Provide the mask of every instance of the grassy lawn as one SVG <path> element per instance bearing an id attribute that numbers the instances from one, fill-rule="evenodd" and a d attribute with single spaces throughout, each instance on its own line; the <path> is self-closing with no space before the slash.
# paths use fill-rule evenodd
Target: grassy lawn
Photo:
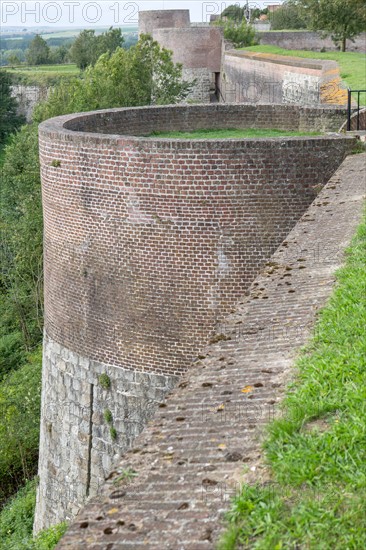
<path id="1" fill-rule="evenodd" d="M 297 364 L 298 369 L 297 380 L 290 386 L 283 404 L 282 416 L 270 425 L 265 448 L 266 459 L 273 483 L 245 487 L 234 502 L 228 516 L 228 528 L 219 546 L 220 550 L 230 550 L 236 548 L 271 550 L 291 549 L 330 550 L 359 550 L 366 547 L 366 307 L 366 216 L 348 251 L 346 265 L 337 272 L 338 283 L 328 304 L 321 312 L 312 342 L 303 351 Z"/>
<path id="2" fill-rule="evenodd" d="M 265 45 L 259 45 L 243 49 L 256 52 L 268 53 L 306 58 L 317 59 L 331 60 L 335 61 L 339 64 L 341 77 L 347 87 L 354 89 L 366 89 L 366 67 L 365 54 L 352 52 L 318 52 L 298 50 L 287 50 L 275 46 Z M 362 98 L 362 104 L 366 106 L 366 93 Z"/>
<path id="3" fill-rule="evenodd" d="M 276 129 L 255 129 L 250 128 L 246 129 L 207 129 L 197 130 L 190 132 L 158 132 L 150 134 L 147 137 L 175 138 L 184 139 L 230 139 L 253 138 L 263 138 L 284 137 L 289 136 L 293 137 L 300 136 L 316 136 L 321 134 L 314 132 L 310 133 L 302 132 L 288 131 Z"/>
<path id="4" fill-rule="evenodd" d="M 71 78 L 79 75 L 80 71 L 75 64 L 62 64 L 58 65 L 45 65 L 29 67 L 30 66 L 20 66 L 7 69 L 8 72 L 14 76 L 15 81 L 25 85 L 52 85 L 56 83 L 61 79 L 66 78 Z"/>
<path id="5" fill-rule="evenodd" d="M 44 40 L 48 40 L 54 38 L 72 38 L 77 36 L 83 29 L 81 28 L 77 28 L 75 29 L 65 30 L 53 33 L 46 33 L 41 35 Z M 121 26 L 122 32 L 125 33 L 138 32 L 138 26 L 131 26 L 125 25 L 127 26 Z M 108 31 L 109 27 L 103 28 L 96 28 L 96 34 L 100 34 Z"/>

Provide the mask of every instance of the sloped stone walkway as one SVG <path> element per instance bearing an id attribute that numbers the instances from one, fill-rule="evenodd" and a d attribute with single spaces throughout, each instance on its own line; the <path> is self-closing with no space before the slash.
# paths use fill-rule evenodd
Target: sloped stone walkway
<path id="1" fill-rule="evenodd" d="M 263 425 L 271 419 L 292 373 L 291 369 L 299 349 L 307 340 L 314 324 L 317 312 L 327 301 L 335 284 L 334 272 L 343 262 L 344 253 L 360 221 L 366 188 L 365 175 L 366 154 L 348 157 L 286 239 L 251 286 L 250 295 L 242 300 L 234 311 L 217 330 L 217 334 L 189 373 L 161 406 L 154 419 L 137 440 L 106 484 L 102 495 L 88 503 L 57 547 L 61 549 L 84 550 L 165 549 L 200 550 L 214 548 L 222 527 L 223 514 L 229 507 L 229 501 L 243 482 L 244 465 L 255 476 L 260 475 L 261 434 Z"/>

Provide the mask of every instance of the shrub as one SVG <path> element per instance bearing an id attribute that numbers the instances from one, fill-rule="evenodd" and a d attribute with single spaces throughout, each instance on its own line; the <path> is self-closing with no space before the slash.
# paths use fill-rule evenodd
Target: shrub
<path id="1" fill-rule="evenodd" d="M 7 376 L 0 385 L 0 503 L 3 501 L 28 479 L 36 473 L 38 458 L 39 428 L 41 389 L 41 348 L 28 357 L 28 363 L 15 372 Z"/>
<path id="2" fill-rule="evenodd" d="M 66 528 L 66 523 L 62 523 L 41 532 L 34 538 L 32 534 L 35 508 L 37 479 L 36 478 L 27 482 L 25 486 L 9 501 L 0 513 L 0 550 L 52 550 L 65 532 Z"/>

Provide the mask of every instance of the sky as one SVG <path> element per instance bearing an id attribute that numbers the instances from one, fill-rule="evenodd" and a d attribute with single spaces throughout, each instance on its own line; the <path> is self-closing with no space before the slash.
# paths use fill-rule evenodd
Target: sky
<path id="1" fill-rule="evenodd" d="M 176 0 L 141 0 L 131 1 L 109 0 L 72 0 L 10 1 L 2 0 L 0 9 L 1 13 L 1 28 L 20 26 L 25 28 L 45 26 L 52 27 L 75 27 L 120 26 L 129 25 L 138 26 L 138 12 L 146 10 L 177 9 L 190 9 L 191 21 L 196 22 L 208 22 L 211 14 L 219 14 L 229 5 L 236 3 L 242 6 L 247 2 L 233 0 L 226 2 L 219 0 L 192 1 Z M 253 1 L 249 0 L 249 4 L 252 8 L 257 7 L 263 8 L 267 5 L 281 4 L 282 0 L 271 0 L 267 2 L 261 0 Z"/>

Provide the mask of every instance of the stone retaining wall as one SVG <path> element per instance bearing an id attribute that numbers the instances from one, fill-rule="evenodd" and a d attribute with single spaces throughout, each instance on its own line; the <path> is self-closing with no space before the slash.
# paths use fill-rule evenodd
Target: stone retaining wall
<path id="1" fill-rule="evenodd" d="M 260 39 L 260 43 L 266 45 L 274 45 L 285 49 L 319 51 L 336 51 L 338 49 L 330 37 L 324 38 L 321 37 L 320 33 L 308 31 L 276 31 L 268 32 L 259 31 L 258 35 Z M 347 40 L 347 51 L 359 52 L 361 53 L 366 52 L 366 33 L 362 33 L 353 40 L 355 41 Z"/>
<path id="2" fill-rule="evenodd" d="M 304 105 L 330 104 L 347 106 L 347 92 L 340 78 L 338 64 L 333 61 L 303 59 L 287 56 L 245 51 L 231 50 L 225 52 L 221 80 L 221 90 L 225 101 L 231 103 L 278 103 Z"/>
<path id="3" fill-rule="evenodd" d="M 12 87 L 12 95 L 17 99 L 18 103 L 18 112 L 26 117 L 27 122 L 31 122 L 32 118 L 33 111 L 38 102 L 46 99 L 49 93 L 50 88 L 45 86 L 31 86 L 17 85 Z"/>

